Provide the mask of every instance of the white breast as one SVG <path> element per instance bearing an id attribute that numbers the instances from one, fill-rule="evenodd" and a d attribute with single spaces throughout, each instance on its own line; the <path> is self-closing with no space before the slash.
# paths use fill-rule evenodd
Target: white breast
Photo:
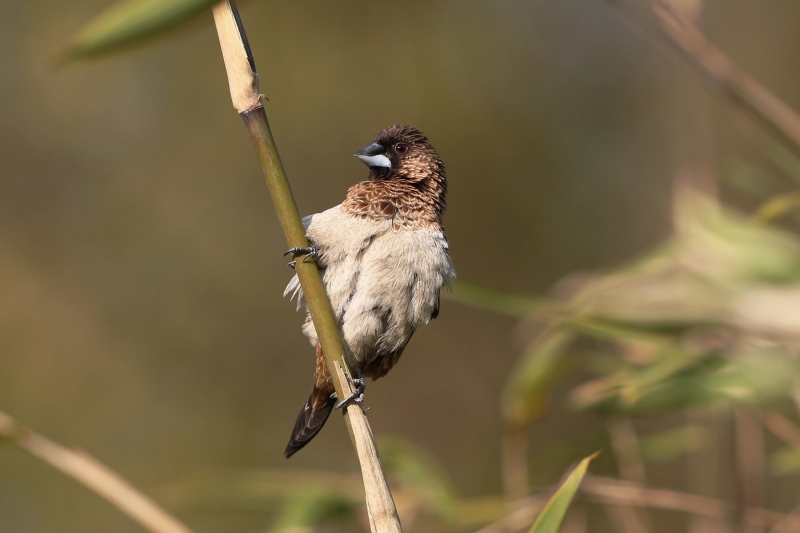
<path id="1" fill-rule="evenodd" d="M 337 207 L 307 218 L 307 234 L 321 250 L 320 265 L 324 268 L 323 279 L 341 330 L 351 363 L 362 362 L 378 354 L 391 353 L 403 347 L 418 326 L 428 322 L 438 305 L 440 289 L 455 275 L 447 252 L 448 246 L 442 231 L 436 227 L 410 230 L 391 230 L 391 220 L 378 222 L 346 215 Z M 308 319 L 303 330 L 313 344 L 317 344 L 317 336 L 312 323 Z M 302 293 L 296 275 L 287 287 L 285 293 Z"/>

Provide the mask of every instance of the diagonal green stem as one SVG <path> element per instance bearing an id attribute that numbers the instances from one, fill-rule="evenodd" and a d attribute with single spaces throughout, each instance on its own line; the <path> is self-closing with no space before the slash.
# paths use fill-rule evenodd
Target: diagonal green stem
<path id="1" fill-rule="evenodd" d="M 272 135 L 268 120 L 263 105 L 241 114 L 252 140 L 263 170 L 277 213 L 289 247 L 305 247 L 309 246 L 297 207 Z M 340 398 L 344 398 L 350 389 L 349 384 L 339 383 L 334 365 L 338 362 L 343 369 L 347 369 L 344 359 L 344 350 L 332 308 L 316 264 L 311 261 L 297 261 L 296 268 L 303 290 L 304 295 L 332 377 L 336 391 Z"/>

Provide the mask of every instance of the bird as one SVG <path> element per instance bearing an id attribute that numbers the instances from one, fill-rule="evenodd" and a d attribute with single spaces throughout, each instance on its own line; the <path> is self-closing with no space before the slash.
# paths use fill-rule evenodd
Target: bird
<path id="1" fill-rule="evenodd" d="M 398 124 L 380 131 L 371 143 L 354 154 L 369 167 L 368 179 L 350 187 L 343 203 L 320 213 L 304 217 L 303 222 L 310 247 L 290 249 L 287 254 L 314 258 L 317 263 L 338 324 L 345 351 L 345 360 L 358 388 L 348 397 L 338 402 L 316 330 L 307 309 L 303 332 L 317 352 L 313 389 L 298 416 L 284 455 L 288 459 L 317 435 L 332 411 L 352 401 L 361 403 L 367 377 L 376 380 L 384 376 L 394 367 L 416 329 L 439 315 L 441 288 L 448 288 L 455 274 L 442 221 L 446 203 L 447 183 L 445 167 L 439 155 L 422 132 L 413 126 Z M 299 280 L 296 274 L 287 286 L 283 296 L 297 297 L 297 310 L 303 309 L 305 302 Z"/>

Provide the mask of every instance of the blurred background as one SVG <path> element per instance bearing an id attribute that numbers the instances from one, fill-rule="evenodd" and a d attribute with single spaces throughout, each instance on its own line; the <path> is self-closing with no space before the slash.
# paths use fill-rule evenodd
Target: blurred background
<path id="1" fill-rule="evenodd" d="M 424 487 L 435 485 L 445 508 L 406 518 L 406 530 L 473 531 L 503 516 L 506 502 L 552 486 L 575 460 L 603 448 L 591 469 L 595 474 L 715 498 L 727 505 L 725 518 L 700 524 L 683 511 L 634 511 L 622 503 L 611 512 L 585 494 L 566 524 L 574 531 L 724 531 L 737 526 L 765 532 L 781 518 L 754 525 L 742 517 L 749 506 L 789 513 L 798 502 L 796 425 L 797 284 L 800 266 L 791 201 L 764 215 L 763 202 L 796 189 L 800 165 L 791 153 L 646 28 L 605 0 L 341 2 L 253 2 L 239 5 L 268 101 L 266 109 L 302 215 L 339 204 L 350 185 L 366 178 L 367 169 L 351 155 L 383 128 L 401 122 L 422 128 L 447 164 L 450 187 L 445 223 L 458 279 L 522 297 L 522 311 L 499 294 L 457 289 L 434 322 L 418 331 L 397 368 L 366 391 L 369 421 L 403 476 L 403 458 L 424 469 Z M 286 246 L 246 130 L 233 110 L 210 11 L 162 37 L 118 54 L 54 67 L 52 57 L 82 25 L 108 5 L 107 0 L 0 2 L 0 409 L 55 441 L 87 450 L 186 521 L 196 532 L 281 530 L 282 502 L 274 487 L 300 485 L 298 473 L 324 470 L 343 484 L 359 468 L 340 417 L 335 414 L 315 441 L 287 462 L 281 453 L 311 385 L 314 353 L 299 330 L 304 317 L 281 293 L 292 274 L 282 255 Z M 676 2 L 714 44 L 790 106 L 800 109 L 800 5 L 780 0 Z M 100 498 L 11 445 L 0 441 L 0 532 L 141 531 Z M 673 314 L 638 298 L 672 266 L 689 264 L 691 276 L 654 289 Z M 618 381 L 666 360 L 641 383 L 670 394 L 643 406 L 649 393 Z M 727 382 L 710 392 L 705 371 L 752 375 L 768 374 L 757 383 Z M 778 299 L 741 305 L 742 290 L 767 286 Z M 346 500 L 331 513 L 343 519 L 325 528 L 357 532 Z M 565 305 L 580 315 L 588 298 L 594 323 L 560 322 Z M 708 194 L 704 200 L 677 194 L 679 183 Z M 757 212 L 779 223 L 755 225 L 747 218 Z M 460 520 L 459 504 L 480 515 Z M 526 383 L 526 367 L 544 363 Z M 787 439 L 768 431 L 777 422 Z M 613 288 L 596 280 L 608 273 Z"/>

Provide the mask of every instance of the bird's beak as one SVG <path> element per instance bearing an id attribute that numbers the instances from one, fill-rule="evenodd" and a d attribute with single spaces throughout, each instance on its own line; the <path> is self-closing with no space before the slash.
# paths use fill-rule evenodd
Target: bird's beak
<path id="1" fill-rule="evenodd" d="M 385 154 L 386 150 L 383 146 L 377 143 L 373 143 L 360 150 L 354 155 L 367 165 L 370 167 L 378 167 L 391 168 L 391 162 Z"/>

